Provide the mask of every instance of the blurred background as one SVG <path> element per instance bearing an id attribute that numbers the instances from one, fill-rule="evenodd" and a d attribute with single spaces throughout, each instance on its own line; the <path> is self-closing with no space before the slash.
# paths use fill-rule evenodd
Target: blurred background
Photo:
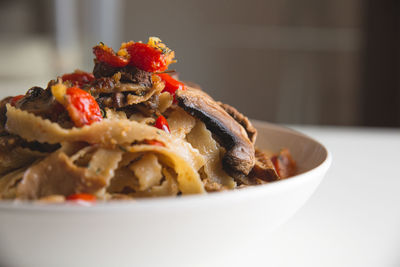
<path id="1" fill-rule="evenodd" d="M 149 36 L 158 36 L 172 49 L 176 51 L 177 63 L 170 67 L 179 71 L 181 80 L 189 80 L 199 84 L 215 98 L 236 107 L 251 118 L 289 124 L 310 124 L 400 127 L 400 0 L 377 1 L 373 0 L 249 0 L 243 1 L 187 0 L 183 1 L 73 0 L 0 0 L 0 96 L 8 94 L 15 95 L 37 85 L 44 87 L 50 79 L 78 68 L 88 71 L 92 70 L 93 59 L 91 47 L 101 41 L 117 49 L 123 40 L 147 41 Z"/>

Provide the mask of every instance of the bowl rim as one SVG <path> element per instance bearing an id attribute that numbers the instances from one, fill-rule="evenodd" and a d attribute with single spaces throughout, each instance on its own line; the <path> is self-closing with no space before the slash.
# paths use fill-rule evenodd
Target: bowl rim
<path id="1" fill-rule="evenodd" d="M 129 200 L 123 200 L 108 202 L 98 202 L 94 205 L 79 205 L 72 203 L 65 203 L 55 204 L 30 201 L 0 200 L 0 212 L 17 212 L 21 211 L 26 212 L 35 212 L 39 211 L 48 212 L 85 212 L 114 211 L 138 209 L 150 209 L 148 208 L 163 210 L 170 207 L 192 207 L 200 205 L 205 205 L 211 202 L 214 204 L 218 203 L 222 204 L 227 202 L 231 203 L 240 202 L 244 199 L 257 198 L 269 191 L 273 191 L 278 192 L 287 188 L 293 186 L 312 180 L 316 177 L 324 176 L 331 164 L 332 160 L 331 152 L 321 143 L 315 139 L 298 131 L 285 126 L 257 120 L 252 120 L 255 126 L 266 126 L 275 130 L 283 131 L 287 133 L 299 136 L 317 144 L 323 150 L 325 157 L 318 165 L 311 169 L 286 179 L 276 181 L 261 185 L 247 187 L 235 190 L 229 190 L 214 193 L 189 195 L 178 197 L 170 197 L 170 196 L 154 198 L 148 198 Z"/>

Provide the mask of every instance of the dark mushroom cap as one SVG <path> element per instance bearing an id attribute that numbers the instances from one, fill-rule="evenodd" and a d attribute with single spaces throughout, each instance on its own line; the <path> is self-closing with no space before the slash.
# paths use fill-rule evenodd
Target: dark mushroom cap
<path id="1" fill-rule="evenodd" d="M 250 140 L 245 129 L 231 116 L 215 101 L 203 91 L 188 87 L 186 90 L 178 90 L 176 93 L 176 98 L 178 105 L 184 109 L 188 113 L 202 121 L 213 134 L 216 138 L 217 142 L 226 149 L 226 153 L 223 158 L 223 166 L 226 172 L 233 177 L 239 177 L 246 176 L 249 174 L 255 163 L 255 151 L 253 143 Z"/>

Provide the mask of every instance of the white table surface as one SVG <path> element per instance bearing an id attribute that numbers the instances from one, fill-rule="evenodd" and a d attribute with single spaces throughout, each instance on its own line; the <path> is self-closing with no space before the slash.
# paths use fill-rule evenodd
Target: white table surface
<path id="1" fill-rule="evenodd" d="M 303 127 L 294 128 L 317 139 L 327 146 L 333 156 L 332 166 L 327 175 L 313 196 L 295 216 L 266 239 L 265 247 L 259 249 L 254 253 L 265 253 L 265 262 L 254 264 L 262 266 L 361 266 L 365 267 L 372 266 L 400 266 L 400 129 L 345 128 L 341 127 Z"/>

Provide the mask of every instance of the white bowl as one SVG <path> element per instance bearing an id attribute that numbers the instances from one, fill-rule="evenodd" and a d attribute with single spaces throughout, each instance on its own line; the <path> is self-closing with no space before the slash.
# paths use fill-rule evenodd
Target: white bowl
<path id="1" fill-rule="evenodd" d="M 331 160 L 330 154 L 324 146 L 307 136 L 286 128 L 262 122 L 254 122 L 259 131 L 258 144 L 261 148 L 277 150 L 283 147 L 289 148 L 298 164 L 300 173 L 292 178 L 260 186 L 234 191 L 175 198 L 148 199 L 133 202 L 111 203 L 100 203 L 92 207 L 86 207 L 66 205 L 44 205 L 29 203 L 0 202 L 0 266 L 27 266 L 31 267 L 62 266 L 108 266 L 175 266 L 237 266 L 255 246 L 260 247 L 267 234 L 291 217 L 306 201 L 314 191 L 329 168 Z"/>

